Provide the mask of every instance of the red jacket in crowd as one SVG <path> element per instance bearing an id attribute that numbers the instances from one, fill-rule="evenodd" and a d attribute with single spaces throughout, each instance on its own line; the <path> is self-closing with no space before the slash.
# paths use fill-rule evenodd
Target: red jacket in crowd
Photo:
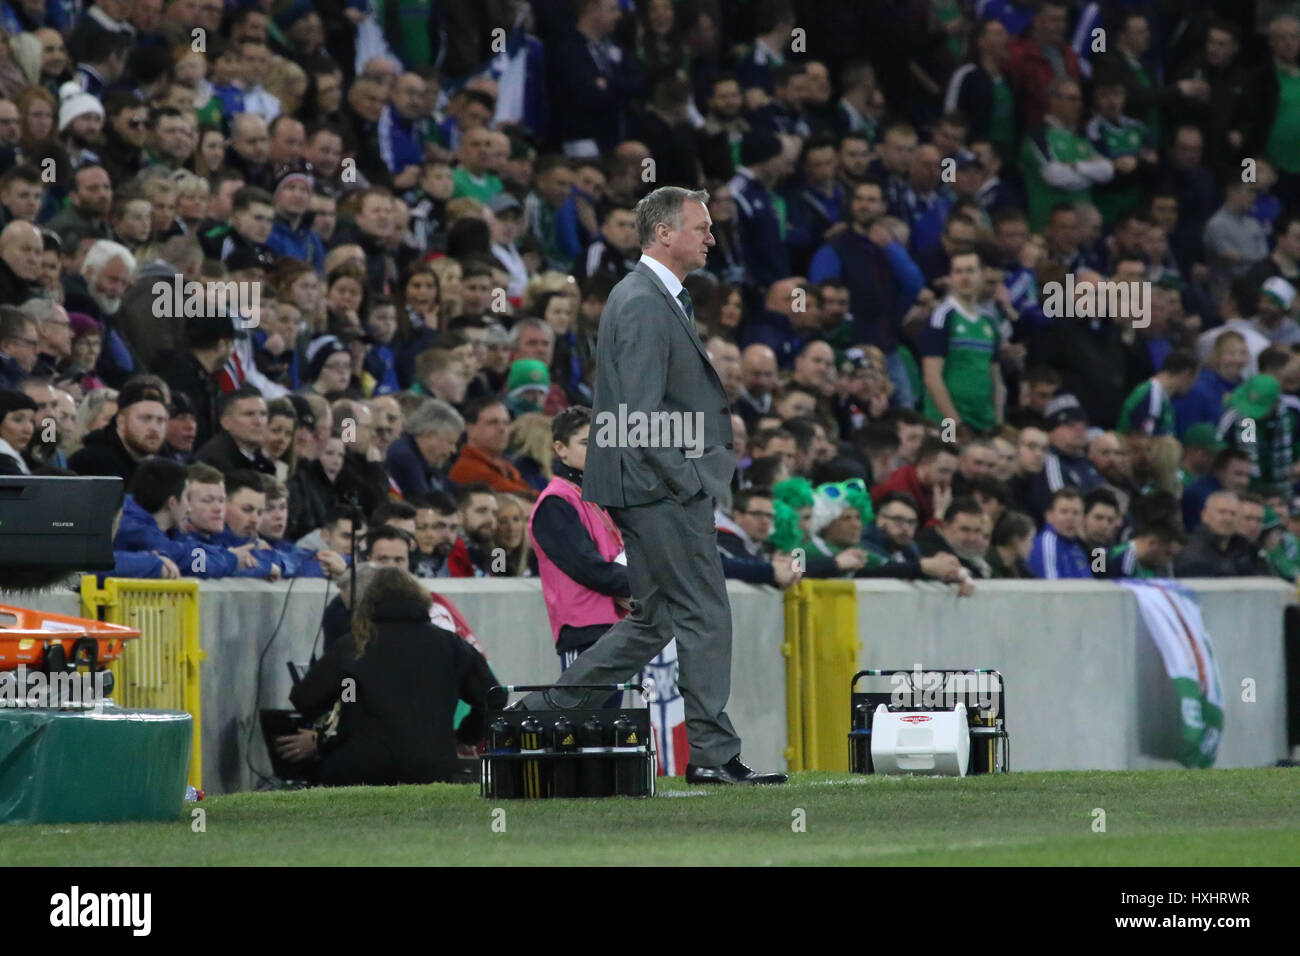
<path id="1" fill-rule="evenodd" d="M 1048 106 L 1047 87 L 1055 76 L 1053 65 L 1037 42 L 1026 37 L 1010 40 L 1009 56 L 1004 69 L 1019 105 L 1023 108 L 1026 126 L 1031 129 L 1043 123 Z M 1081 69 L 1074 51 L 1068 44 L 1062 43 L 1057 48 L 1063 59 L 1067 75 L 1076 80 L 1081 80 Z"/>
<path id="2" fill-rule="evenodd" d="M 873 505 L 877 505 L 879 499 L 889 492 L 901 491 L 907 493 L 917 502 L 920 512 L 918 516 L 919 527 L 930 523 L 934 517 L 932 492 L 920 483 L 915 463 L 897 469 L 886 481 L 873 487 L 871 491 Z"/>

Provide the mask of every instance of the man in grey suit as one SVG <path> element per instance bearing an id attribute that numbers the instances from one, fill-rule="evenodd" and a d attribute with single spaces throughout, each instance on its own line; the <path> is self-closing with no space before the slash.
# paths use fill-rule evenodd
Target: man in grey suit
<path id="1" fill-rule="evenodd" d="M 690 757 L 685 778 L 692 783 L 784 783 L 785 773 L 753 771 L 740 761 L 741 741 L 725 711 L 730 689 L 732 635 L 729 602 L 716 542 L 714 499 L 726 494 L 735 466 L 730 410 L 724 388 L 696 332 L 691 301 L 681 282 L 689 272 L 703 267 L 713 240 L 706 192 L 663 186 L 640 200 L 635 209 L 642 256 L 636 268 L 612 289 L 599 324 L 592 422 L 582 498 L 607 508 L 622 533 L 632 594 L 631 611 L 563 673 L 558 685 L 626 682 L 676 637 Z M 575 706 L 581 695 L 553 691 L 550 699 L 560 706 Z M 540 709 L 547 705 L 537 693 L 521 702 L 525 708 Z"/>

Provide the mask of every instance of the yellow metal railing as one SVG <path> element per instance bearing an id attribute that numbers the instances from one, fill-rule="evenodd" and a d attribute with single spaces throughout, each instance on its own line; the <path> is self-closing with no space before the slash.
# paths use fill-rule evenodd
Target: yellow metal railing
<path id="1" fill-rule="evenodd" d="M 191 715 L 193 731 L 189 783 L 199 789 L 202 770 L 200 668 L 204 655 L 200 647 L 198 581 L 193 579 L 173 581 L 107 578 L 100 589 L 93 574 L 82 577 L 81 593 L 85 616 L 103 619 L 139 629 L 141 638 L 127 642 L 121 658 L 111 665 L 115 683 L 112 698 L 121 707 L 186 711 Z"/>
<path id="2" fill-rule="evenodd" d="M 850 727 L 850 682 L 857 668 L 860 648 L 857 631 L 856 587 L 852 580 L 804 580 L 787 590 L 784 600 L 787 709 L 787 746 L 785 754 L 790 770 L 848 770 L 847 737 Z"/>

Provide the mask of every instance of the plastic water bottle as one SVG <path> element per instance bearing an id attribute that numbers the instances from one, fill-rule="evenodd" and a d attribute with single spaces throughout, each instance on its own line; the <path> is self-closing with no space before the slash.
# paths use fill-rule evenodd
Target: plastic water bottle
<path id="1" fill-rule="evenodd" d="M 187 785 L 184 800 L 186 802 L 196 802 L 201 801 L 204 797 L 204 791 L 195 788 L 191 785 Z"/>

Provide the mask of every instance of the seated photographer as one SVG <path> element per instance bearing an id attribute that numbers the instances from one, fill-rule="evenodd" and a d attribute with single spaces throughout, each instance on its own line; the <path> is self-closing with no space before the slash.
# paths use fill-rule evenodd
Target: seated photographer
<path id="1" fill-rule="evenodd" d="M 400 529 L 385 525 L 373 529 L 366 537 L 363 551 L 369 563 L 409 570 L 414 538 Z M 347 633 L 350 622 L 350 577 L 346 573 L 338 580 L 339 594 L 327 604 L 322 619 L 323 640 L 325 648 L 329 648 Z M 443 595 L 431 592 L 430 622 L 454 632 L 482 654 L 482 648 L 468 624 L 453 603 Z"/>
<path id="2" fill-rule="evenodd" d="M 311 720 L 339 707 L 333 734 L 311 732 L 279 738 L 276 745 L 287 759 L 305 759 L 314 749 L 321 759 L 320 781 L 326 785 L 384 785 L 471 781 L 458 767 L 457 742 L 469 745 L 483 738 L 488 690 L 497 682 L 483 657 L 455 634 L 429 623 L 431 597 L 410 574 L 399 568 L 368 565 L 358 569 L 358 593 L 350 634 L 327 650 L 290 694 L 294 707 Z M 467 700 L 471 709 L 456 731 L 452 728 L 458 700 Z"/>

